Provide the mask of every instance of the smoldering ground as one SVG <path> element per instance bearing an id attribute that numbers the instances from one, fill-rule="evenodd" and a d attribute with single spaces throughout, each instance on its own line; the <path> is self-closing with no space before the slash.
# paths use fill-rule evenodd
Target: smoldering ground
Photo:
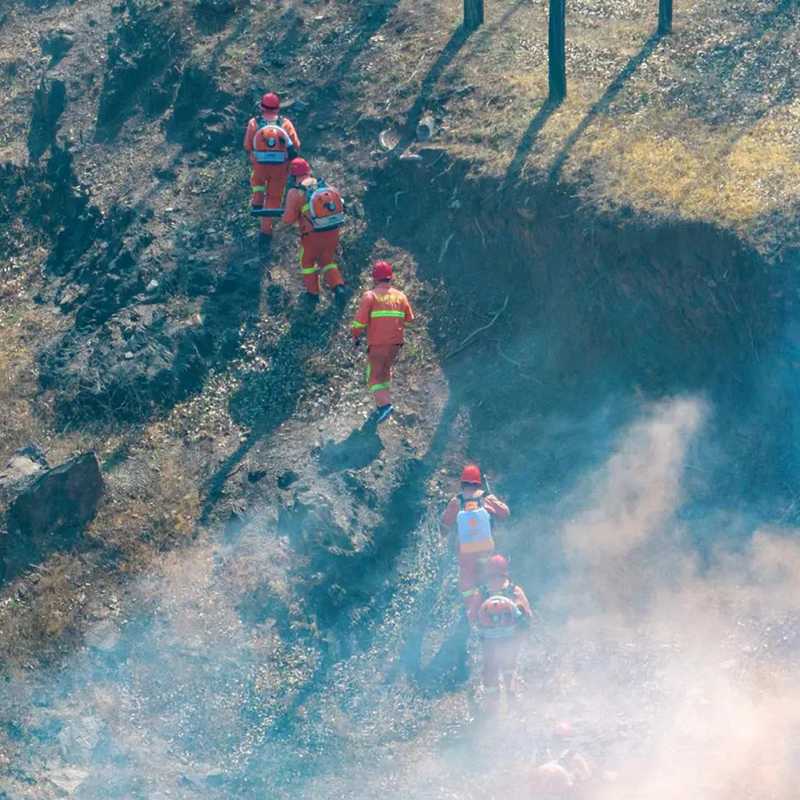
<path id="1" fill-rule="evenodd" d="M 557 578 L 545 587 L 527 586 L 525 573 L 513 576 L 536 598 L 537 617 L 520 660 L 526 688 L 522 703 L 486 720 L 482 713 L 477 644 L 466 645 L 451 555 L 442 553 L 436 526 L 429 519 L 393 568 L 394 591 L 368 640 L 358 640 L 356 615 L 329 631 L 318 631 L 287 583 L 287 550 L 269 513 L 246 524 L 235 544 L 212 540 L 168 557 L 162 573 L 139 580 L 132 603 L 138 615 L 100 621 L 120 634 L 104 642 L 102 637 L 57 673 L 30 671 L 9 675 L 1 690 L 4 723 L 28 738 L 9 758 L 41 779 L 24 794 L 13 780 L 2 786 L 12 797 L 57 797 L 68 790 L 77 798 L 340 798 L 527 798 L 529 774 L 555 720 L 569 718 L 576 730 L 576 745 L 591 761 L 596 777 L 586 795 L 593 799 L 794 800 L 799 796 L 800 726 L 797 613 L 800 606 L 800 548 L 792 531 L 763 527 L 732 545 L 717 526 L 736 523 L 722 505 L 699 521 L 686 514 L 695 443 L 703 437 L 715 410 L 698 398 L 680 398 L 643 409 L 639 419 L 622 431 L 603 464 L 584 475 L 545 514 L 554 525 L 548 558 L 562 563 Z M 516 550 L 535 545 L 529 529 L 537 520 L 516 520 L 508 532 Z M 419 632 L 416 657 L 408 657 L 408 638 Z M 695 544 L 700 538 L 709 544 L 702 558 Z M 473 661 L 471 677 L 464 668 L 465 657 Z"/>

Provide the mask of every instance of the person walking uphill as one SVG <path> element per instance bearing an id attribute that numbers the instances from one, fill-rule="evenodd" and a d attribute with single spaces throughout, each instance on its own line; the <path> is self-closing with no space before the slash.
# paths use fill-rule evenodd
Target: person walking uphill
<path id="1" fill-rule="evenodd" d="M 335 259 L 339 238 L 339 227 L 344 224 L 344 200 L 338 191 L 321 180 L 313 177 L 308 162 L 298 157 L 291 162 L 289 170 L 295 184 L 288 192 L 282 222 L 285 226 L 298 223 L 301 237 L 299 256 L 302 277 L 305 285 L 306 297 L 312 303 L 318 302 L 320 291 L 320 274 L 324 277 L 329 288 L 334 291 L 337 301 L 341 303 L 345 300 L 344 282 Z"/>
<path id="2" fill-rule="evenodd" d="M 245 132 L 243 146 L 248 153 L 251 166 L 251 187 L 252 191 L 251 214 L 262 216 L 259 240 L 259 255 L 263 258 L 268 254 L 271 244 L 275 216 L 279 216 L 289 172 L 289 163 L 299 149 L 301 144 L 292 122 L 279 114 L 280 102 L 277 94 L 267 93 L 262 97 L 259 116 L 250 119 Z M 272 216 L 262 214 L 264 210 L 273 211 Z"/>
<path id="3" fill-rule="evenodd" d="M 443 537 L 447 537 L 455 525 L 457 530 L 457 545 L 459 568 L 459 587 L 465 602 L 469 607 L 470 597 L 478 591 L 482 568 L 494 552 L 494 542 L 492 532 L 492 518 L 500 520 L 508 518 L 510 514 L 509 508 L 495 496 L 484 491 L 481 472 L 478 466 L 471 464 L 464 467 L 461 477 L 461 493 L 450 501 L 440 519 L 440 530 Z"/>
<path id="4" fill-rule="evenodd" d="M 414 317 L 410 304 L 404 293 L 391 286 L 392 268 L 386 261 L 376 261 L 372 273 L 374 287 L 364 294 L 352 327 L 355 347 L 360 344 L 363 331 L 367 330 L 368 352 L 367 383 L 377 406 L 375 417 L 376 423 L 385 420 L 393 411 L 390 392 L 393 366 L 403 344 L 405 326 L 413 321 Z"/>
<path id="5" fill-rule="evenodd" d="M 485 565 L 483 582 L 469 599 L 467 614 L 470 622 L 477 625 L 482 642 L 483 682 L 487 710 L 492 711 L 498 707 L 501 675 L 505 684 L 508 702 L 516 699 L 518 692 L 516 672 L 522 633 L 533 617 L 529 602 L 523 590 L 509 580 L 509 561 L 501 554 L 494 554 Z"/>

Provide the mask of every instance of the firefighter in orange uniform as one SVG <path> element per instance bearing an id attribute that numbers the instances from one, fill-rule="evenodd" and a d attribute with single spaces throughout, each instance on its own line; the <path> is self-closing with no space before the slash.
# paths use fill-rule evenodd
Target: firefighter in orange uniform
<path id="1" fill-rule="evenodd" d="M 285 226 L 298 223 L 301 237 L 299 256 L 301 271 L 308 301 L 314 303 L 318 302 L 320 291 L 320 273 L 324 278 L 329 288 L 334 291 L 337 301 L 341 303 L 345 298 L 344 282 L 335 259 L 339 238 L 339 229 L 344 223 L 345 214 L 343 196 L 333 187 L 312 176 L 309 164 L 303 158 L 296 158 L 290 164 L 289 170 L 295 184 L 288 192 L 282 221 Z"/>
<path id="2" fill-rule="evenodd" d="M 484 571 L 484 583 L 469 598 L 467 613 L 470 622 L 477 625 L 482 642 L 483 670 L 483 686 L 488 710 L 496 709 L 499 701 L 500 677 L 504 680 L 508 701 L 514 701 L 518 691 L 516 670 L 522 633 L 532 619 L 532 611 L 524 591 L 509 580 L 509 567 L 507 559 L 499 554 L 494 554 L 486 563 Z"/>
<path id="3" fill-rule="evenodd" d="M 554 727 L 551 744 L 545 751 L 543 762 L 534 771 L 531 782 L 531 800 L 542 798 L 577 798 L 582 795 L 582 791 L 592 776 L 591 770 L 586 760 L 577 750 L 573 743 L 574 735 L 571 724 L 559 721 Z"/>
<path id="4" fill-rule="evenodd" d="M 252 168 L 251 179 L 252 198 L 251 203 L 251 213 L 262 217 L 259 239 L 259 254 L 263 257 L 269 253 L 274 224 L 274 217 L 279 216 L 289 172 L 289 164 L 301 144 L 292 122 L 279 114 L 280 102 L 277 94 L 267 93 L 262 97 L 259 116 L 250 119 L 245 132 L 243 146 L 248 153 Z M 262 214 L 265 209 L 274 212 L 270 217 Z"/>
<path id="5" fill-rule="evenodd" d="M 492 532 L 492 518 L 500 520 L 508 518 L 510 514 L 509 507 L 491 494 L 487 494 L 482 487 L 482 476 L 479 468 L 475 465 L 466 465 L 461 476 L 461 493 L 450 501 L 441 518 L 440 529 L 442 536 L 446 537 L 456 525 L 457 533 L 457 546 L 459 566 L 459 588 L 465 603 L 469 604 L 469 599 L 478 589 L 481 568 L 485 565 L 494 551 L 494 542 Z"/>
<path id="6" fill-rule="evenodd" d="M 386 261 L 376 261 L 372 273 L 374 287 L 364 294 L 353 325 L 354 346 L 359 346 L 363 330 L 367 329 L 368 353 L 367 383 L 376 403 L 375 421 L 379 423 L 386 419 L 393 411 L 390 392 L 393 366 L 403 344 L 405 326 L 413 321 L 414 317 L 410 304 L 404 293 L 391 286 L 392 268 Z"/>

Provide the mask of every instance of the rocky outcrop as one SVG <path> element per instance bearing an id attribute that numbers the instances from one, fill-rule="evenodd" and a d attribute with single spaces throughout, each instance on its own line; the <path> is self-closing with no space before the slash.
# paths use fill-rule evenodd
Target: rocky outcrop
<path id="1" fill-rule="evenodd" d="M 89 521 L 94 517 L 104 486 L 97 457 L 91 451 L 51 469 L 38 445 L 32 445 L 15 454 L 0 479 L 0 500 L 7 504 L 5 519 L 5 531 L 0 531 L 0 580 L 7 580 L 41 561 L 52 553 L 73 547 L 80 539 Z"/>
<path id="2" fill-rule="evenodd" d="M 233 95 L 220 89 L 214 75 L 191 62 L 183 71 L 167 129 L 168 140 L 181 142 L 186 150 L 201 149 L 217 154 L 237 140 L 243 110 L 236 108 Z"/>
<path id="3" fill-rule="evenodd" d="M 66 107 L 67 101 L 66 86 L 64 81 L 55 78 L 47 80 L 43 77 L 34 95 L 31 123 L 28 136 L 28 150 L 31 161 L 35 162 L 54 144 L 59 125 L 59 120 Z"/>
<path id="4" fill-rule="evenodd" d="M 110 35 L 105 77 L 97 114 L 96 137 L 97 141 L 107 141 L 114 138 L 124 123 L 133 113 L 142 108 L 151 115 L 159 115 L 168 107 L 179 73 L 171 63 L 179 53 L 181 44 L 178 30 L 166 8 L 167 4 L 157 8 L 132 0 L 125 4 L 120 22 L 115 32 Z"/>

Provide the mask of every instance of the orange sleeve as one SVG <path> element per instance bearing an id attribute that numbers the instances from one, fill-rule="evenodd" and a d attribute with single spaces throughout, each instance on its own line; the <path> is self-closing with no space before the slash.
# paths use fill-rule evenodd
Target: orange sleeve
<path id="1" fill-rule="evenodd" d="M 370 309 L 371 309 L 373 296 L 371 292 L 366 292 L 363 297 L 352 326 L 352 331 L 355 338 L 358 339 L 367 327 L 369 322 Z"/>
<path id="2" fill-rule="evenodd" d="M 413 322 L 414 318 L 413 312 L 407 298 L 404 294 L 404 302 L 405 322 L 409 323 Z"/>
<path id="3" fill-rule="evenodd" d="M 488 494 L 484 499 L 484 504 L 487 511 L 495 516 L 499 520 L 507 519 L 510 515 L 510 511 L 507 505 L 491 494 Z"/>
<path id="4" fill-rule="evenodd" d="M 284 117 L 282 126 L 288 135 L 292 142 L 296 151 L 300 149 L 301 144 L 295 128 L 292 122 Z"/>
<path id="5" fill-rule="evenodd" d="M 456 518 L 458 514 L 460 504 L 458 498 L 455 497 L 451 499 L 441 517 L 440 523 L 442 536 L 445 536 L 456 522 Z"/>
<path id="6" fill-rule="evenodd" d="M 284 213 L 281 220 L 284 225 L 292 225 L 298 221 L 300 217 L 302 206 L 302 199 L 301 192 L 296 188 L 291 188 L 287 195 Z"/>
<path id="7" fill-rule="evenodd" d="M 243 147 L 249 152 L 253 152 L 253 139 L 256 132 L 255 128 L 256 122 L 254 117 L 248 123 L 244 136 Z"/>
<path id="8" fill-rule="evenodd" d="M 531 619 L 533 616 L 529 602 L 523 590 L 517 585 L 514 590 L 514 602 L 526 618 Z"/>
<path id="9" fill-rule="evenodd" d="M 479 619 L 479 615 L 480 609 L 484 601 L 484 597 L 482 591 L 475 591 L 472 595 L 465 599 L 466 610 L 467 618 L 470 623 L 477 624 Z"/>

